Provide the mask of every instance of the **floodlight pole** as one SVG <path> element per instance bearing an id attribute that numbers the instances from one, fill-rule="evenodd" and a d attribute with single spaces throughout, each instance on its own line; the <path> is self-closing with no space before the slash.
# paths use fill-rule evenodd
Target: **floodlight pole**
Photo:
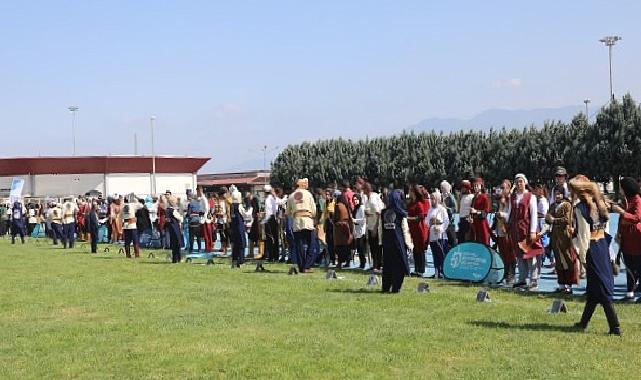
<path id="1" fill-rule="evenodd" d="M 612 74 L 612 50 L 617 41 L 619 41 L 623 38 L 619 36 L 607 36 L 599 40 L 601 42 L 608 47 L 609 61 L 609 73 L 610 95 L 610 101 L 614 101 L 613 85 Z"/>

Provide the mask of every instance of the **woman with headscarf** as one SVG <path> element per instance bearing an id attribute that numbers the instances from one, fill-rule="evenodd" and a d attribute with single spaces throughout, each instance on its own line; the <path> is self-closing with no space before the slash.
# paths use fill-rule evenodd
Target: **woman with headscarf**
<path id="1" fill-rule="evenodd" d="M 470 211 L 470 215 L 472 219 L 473 240 L 479 243 L 484 244 L 489 246 L 490 242 L 490 231 L 489 224 L 487 220 L 487 215 L 489 212 L 491 203 L 485 189 L 483 179 L 479 177 L 474 180 L 473 186 L 474 196 Z"/>
<path id="2" fill-rule="evenodd" d="M 574 326 L 581 329 L 586 329 L 598 304 L 602 304 L 609 326 L 609 333 L 613 335 L 622 335 L 617 315 L 613 305 L 614 283 L 612 266 L 610 258 L 608 235 L 606 234 L 609 215 L 607 207 L 596 184 L 582 176 L 569 181 L 569 186 L 573 193 L 578 196 L 579 202 L 576 206 L 578 211 L 577 216 L 585 221 L 589 229 L 590 236 L 588 249 L 586 255 L 586 270 L 587 274 L 586 297 L 586 304 L 580 321 Z"/>
<path id="3" fill-rule="evenodd" d="M 510 286 L 513 285 L 516 271 L 516 258 L 514 249 L 509 236 L 509 228 L 508 224 L 511 190 L 512 186 L 511 181 L 506 179 L 502 181 L 499 192 L 496 194 L 497 204 L 497 208 L 495 213 L 491 230 L 491 237 L 496 243 L 500 255 L 504 264 L 505 269 L 505 284 Z"/>
<path id="4" fill-rule="evenodd" d="M 242 194 L 234 187 L 230 188 L 232 201 L 230 235 L 231 235 L 232 251 L 232 268 L 235 267 L 240 268 L 240 266 L 244 261 L 244 254 L 247 242 L 245 221 L 241 206 L 242 198 Z"/>
<path id="5" fill-rule="evenodd" d="M 640 281 L 641 277 L 641 199 L 639 185 L 637 181 L 629 177 L 623 177 L 620 182 L 620 190 L 621 194 L 624 198 L 624 207 L 613 204 L 611 208 L 613 212 L 620 214 L 619 228 L 618 232 L 621 250 L 626 268 L 627 286 L 626 296 L 622 299 L 625 302 L 634 302 L 637 285 Z"/>
<path id="6" fill-rule="evenodd" d="M 517 263 L 519 271 L 519 275 L 518 282 L 513 285 L 516 288 L 523 288 L 536 289 L 538 286 L 538 274 L 536 262 L 536 256 L 531 254 L 522 248 L 529 246 L 537 240 L 537 201 L 535 196 L 529 191 L 527 177 L 523 174 L 517 174 L 515 177 L 515 188 L 511 195 L 509 211 L 509 225 L 510 239 L 517 258 Z M 526 281 L 528 275 L 530 279 L 529 287 Z"/>
<path id="7" fill-rule="evenodd" d="M 344 264 L 349 268 L 350 256 L 350 247 L 352 243 L 354 226 L 351 218 L 349 204 L 345 194 L 341 194 L 338 198 L 335 208 L 333 217 L 334 227 L 333 239 L 334 243 L 334 249 L 338 257 L 337 269 L 341 269 Z"/>
<path id="8" fill-rule="evenodd" d="M 545 217 L 545 221 L 552 226 L 551 231 L 550 247 L 555 258 L 555 270 L 559 286 L 555 292 L 561 293 L 572 294 L 572 284 L 578 284 L 579 276 L 579 264 L 577 255 L 572 243 L 573 207 L 571 201 L 566 198 L 564 189 L 562 185 L 557 185 L 554 190 L 555 198 L 555 202 L 549 209 Z"/>
<path id="9" fill-rule="evenodd" d="M 180 250 L 183 242 L 183 237 L 181 225 L 183 218 L 177 207 L 178 203 L 177 200 L 174 196 L 170 195 L 166 198 L 166 203 L 161 203 L 161 207 L 166 205 L 165 212 L 165 228 L 169 236 L 172 253 L 172 263 L 179 263 L 181 260 L 181 254 Z"/>
<path id="10" fill-rule="evenodd" d="M 411 276 L 421 277 L 424 275 L 426 263 L 425 256 L 426 245 L 428 237 L 428 230 L 425 223 L 425 219 L 429 211 L 424 202 L 424 194 L 420 186 L 415 185 L 410 187 L 409 197 L 410 201 L 407 208 L 409 229 L 414 248 L 413 249 L 414 264 L 415 269 Z"/>
<path id="11" fill-rule="evenodd" d="M 384 197 L 386 207 L 382 213 L 383 270 L 382 279 L 382 292 L 385 293 L 389 292 L 398 293 L 402 286 L 405 276 L 409 274 L 408 251 L 413 251 L 413 243 L 409 232 L 409 228 L 407 220 L 407 213 L 402 200 L 403 196 L 401 190 L 396 189 L 391 191 Z"/>
<path id="12" fill-rule="evenodd" d="M 354 244 L 359 256 L 359 265 L 360 269 L 365 269 L 366 261 L 366 250 L 365 252 L 366 240 L 365 236 L 366 228 L 366 221 L 364 207 L 362 200 L 362 196 L 358 193 L 353 194 L 353 200 L 354 208 L 352 212 L 353 223 L 354 225 Z"/>
<path id="13" fill-rule="evenodd" d="M 447 209 L 443 206 L 441 193 L 437 190 L 430 195 L 431 207 L 426 218 L 427 224 L 429 228 L 429 243 L 433 258 L 435 273 L 431 278 L 444 278 L 443 267 L 445 256 L 449 250 L 448 241 L 448 236 L 447 232 L 450 222 Z"/>

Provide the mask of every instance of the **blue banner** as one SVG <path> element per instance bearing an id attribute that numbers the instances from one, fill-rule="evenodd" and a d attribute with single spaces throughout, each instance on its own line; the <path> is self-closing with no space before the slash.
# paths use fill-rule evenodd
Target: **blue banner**
<path id="1" fill-rule="evenodd" d="M 485 281 L 495 283 L 502 281 L 504 273 L 504 268 L 503 263 L 498 254 L 489 247 L 479 243 L 471 242 L 460 244 L 450 250 L 445 258 L 444 267 L 444 274 L 447 279 L 477 282 L 481 282 Z"/>

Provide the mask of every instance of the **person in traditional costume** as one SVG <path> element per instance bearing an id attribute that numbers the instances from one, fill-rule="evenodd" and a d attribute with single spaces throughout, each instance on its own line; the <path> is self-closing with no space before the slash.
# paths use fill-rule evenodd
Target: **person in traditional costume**
<path id="1" fill-rule="evenodd" d="M 87 229 L 89 236 L 90 240 L 91 252 L 93 254 L 97 253 L 97 246 L 99 229 L 98 208 L 99 207 L 97 203 L 87 203 L 89 206 L 89 211 L 86 218 L 87 225 Z"/>
<path id="2" fill-rule="evenodd" d="M 562 185 L 557 185 L 554 192 L 556 197 L 555 201 L 549 209 L 545 217 L 545 221 L 551 226 L 550 248 L 555 258 L 555 270 L 559 286 L 555 292 L 568 294 L 572 294 L 572 285 L 578 284 L 579 278 L 579 263 L 577 255 L 572 242 L 573 210 L 572 202 L 566 197 L 564 189 Z"/>
<path id="3" fill-rule="evenodd" d="M 248 257 L 254 257 L 254 248 L 259 247 L 260 229 L 260 221 L 259 217 L 260 207 L 259 202 L 257 197 L 252 194 L 253 193 L 248 192 L 245 197 L 245 210 L 251 209 L 251 225 L 249 226 L 248 239 Z"/>
<path id="4" fill-rule="evenodd" d="M 23 244 L 25 244 L 25 226 L 24 217 L 27 211 L 24 205 L 21 202 L 17 201 L 13 203 L 12 208 L 10 213 L 11 215 L 11 234 L 12 244 L 16 244 L 15 243 L 16 236 L 20 236 L 21 242 Z"/>
<path id="5" fill-rule="evenodd" d="M 473 240 L 472 218 L 470 212 L 472 207 L 472 203 L 474 199 L 474 194 L 472 194 L 472 187 L 471 182 L 467 180 L 463 180 L 461 183 L 461 194 L 459 216 L 459 222 L 457 236 L 458 244 Z"/>
<path id="6" fill-rule="evenodd" d="M 528 189 L 528 182 L 525 174 L 517 174 L 515 177 L 515 188 L 511 195 L 510 204 L 508 211 L 509 232 L 511 243 L 516 254 L 519 273 L 518 281 L 513 286 L 516 288 L 528 288 L 533 290 L 538 287 L 538 273 L 536 261 L 536 255 L 532 255 L 527 251 L 522 248 L 529 246 L 537 240 L 537 203 L 536 198 Z M 526 281 L 528 277 L 530 281 L 529 286 Z"/>
<path id="7" fill-rule="evenodd" d="M 47 210 L 47 216 L 51 223 L 51 229 L 52 231 L 51 236 L 53 241 L 53 245 L 58 245 L 58 240 L 62 240 L 62 211 L 60 203 L 55 203 Z"/>
<path id="8" fill-rule="evenodd" d="M 429 229 L 429 245 L 432 253 L 435 273 L 431 278 L 444 278 L 443 266 L 445 257 L 449 250 L 448 237 L 448 229 L 450 222 L 448 211 L 442 204 L 442 194 L 437 190 L 430 195 L 431 206 L 425 219 Z"/>
<path id="9" fill-rule="evenodd" d="M 609 333 L 613 335 L 621 335 L 620 324 L 613 304 L 614 284 L 613 272 L 609 249 L 609 235 L 606 234 L 609 217 L 607 206 L 596 184 L 588 180 L 583 176 L 578 176 L 569 181 L 569 186 L 572 192 L 578 196 L 579 202 L 576 206 L 578 212 L 577 217 L 583 219 L 589 228 L 590 237 L 588 249 L 586 255 L 586 272 L 587 276 L 586 295 L 586 304 L 580 321 L 574 325 L 581 330 L 586 329 L 598 304 L 603 307 L 609 326 Z"/>
<path id="10" fill-rule="evenodd" d="M 242 193 L 234 186 L 230 187 L 232 200 L 231 215 L 230 235 L 232 246 L 232 268 L 235 267 L 240 268 L 240 265 L 244 263 L 244 255 L 247 244 L 246 228 L 244 216 L 242 212 Z"/>
<path id="11" fill-rule="evenodd" d="M 85 241 L 89 240 L 88 237 L 88 232 L 86 226 L 86 217 L 90 210 L 90 204 L 82 198 L 80 198 L 77 203 L 78 209 L 76 216 L 76 223 L 77 233 L 80 241 Z"/>
<path id="12" fill-rule="evenodd" d="M 497 208 L 495 212 L 491 232 L 491 237 L 494 242 L 504 264 L 505 284 L 509 286 L 513 285 L 516 273 L 516 257 L 513 244 L 510 240 L 508 223 L 512 183 L 506 179 L 502 181 L 498 194 L 496 194 Z"/>
<path id="13" fill-rule="evenodd" d="M 486 192 L 483 179 L 479 177 L 474 180 L 473 186 L 474 196 L 470 211 L 470 215 L 472 219 L 473 241 L 489 246 L 490 242 L 490 230 L 487 216 L 490 211 L 491 203 L 488 195 Z"/>
<path id="14" fill-rule="evenodd" d="M 110 206 L 110 214 L 109 214 L 111 229 L 111 243 L 115 244 L 122 239 L 122 221 L 121 217 L 122 205 L 123 197 L 119 197 L 113 201 Z"/>
<path id="15" fill-rule="evenodd" d="M 337 200 L 333 217 L 333 234 L 334 250 L 338 257 L 337 269 L 340 269 L 344 266 L 349 268 L 351 259 L 351 254 L 350 250 L 353 240 L 353 232 L 354 228 L 352 218 L 350 214 L 350 208 L 349 203 L 345 194 L 341 194 Z"/>
<path id="16" fill-rule="evenodd" d="M 140 246 L 138 234 L 136 212 L 144 206 L 138 202 L 134 194 L 127 195 L 124 201 L 125 202 L 122 208 L 121 216 L 124 235 L 124 249 L 127 258 L 131 258 L 131 245 L 133 245 L 135 258 L 140 258 Z"/>
<path id="17" fill-rule="evenodd" d="M 63 248 L 73 248 L 74 246 L 76 229 L 75 224 L 76 219 L 76 215 L 78 211 L 78 207 L 76 202 L 74 202 L 72 198 L 67 198 L 63 204 L 62 210 L 63 216 L 63 227 Z"/>
<path id="18" fill-rule="evenodd" d="M 315 228 L 314 221 L 316 210 L 315 202 L 312 194 L 308 190 L 309 183 L 307 177 L 297 181 L 297 189 L 288 197 L 286 210 L 288 216 L 293 218 L 293 230 L 295 241 L 298 267 L 300 273 L 312 273 L 311 265 L 313 264 L 312 239 L 313 232 Z"/>
<path id="19" fill-rule="evenodd" d="M 429 212 L 429 207 L 426 207 L 424 200 L 424 194 L 420 186 L 416 185 L 410 187 L 409 198 L 410 200 L 407 209 L 408 216 L 407 218 L 411 237 L 413 244 L 414 271 L 410 276 L 423 277 L 426 267 L 425 251 L 427 247 L 428 235 L 428 229 L 425 220 Z"/>
<path id="20" fill-rule="evenodd" d="M 641 199 L 639 185 L 637 181 L 629 177 L 623 177 L 620 182 L 620 191 L 624 201 L 624 207 L 614 204 L 611 207 L 612 212 L 620 214 L 618 234 L 621 250 L 626 269 L 627 286 L 626 293 L 622 301 L 630 303 L 635 301 L 635 293 L 641 280 Z"/>
<path id="21" fill-rule="evenodd" d="M 382 293 L 398 293 L 401 289 L 405 276 L 409 274 L 408 252 L 413 251 L 413 243 L 410 234 L 407 218 L 408 214 L 403 203 L 403 195 L 400 189 L 391 190 L 385 200 L 385 208 L 382 213 L 382 221 L 383 264 L 382 283 Z"/>

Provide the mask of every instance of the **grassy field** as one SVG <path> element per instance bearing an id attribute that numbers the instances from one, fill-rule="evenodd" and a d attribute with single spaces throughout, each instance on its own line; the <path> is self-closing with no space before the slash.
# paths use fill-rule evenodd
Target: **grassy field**
<path id="1" fill-rule="evenodd" d="M 553 298 L 547 295 L 527 295 L 498 290 L 491 291 L 492 303 L 475 303 L 477 286 L 430 280 L 431 294 L 416 293 L 417 279 L 408 279 L 400 295 L 383 295 L 366 286 L 366 274 L 338 273 L 345 279 L 325 280 L 323 272 L 288 277 L 286 265 L 271 266 L 269 273 L 253 273 L 253 266 L 231 271 L 227 265 L 168 264 L 164 258 L 129 260 L 115 253 L 91 255 L 79 247 L 70 251 L 32 242 L 14 247 L 0 239 L 0 379 L 62 379 L 71 378 L 108 379 L 317 378 L 376 379 L 387 378 L 500 379 L 569 378 L 592 379 L 639 379 L 641 346 L 641 308 L 637 305 L 617 305 L 624 333 L 623 338 L 606 336 L 607 325 L 600 307 L 587 331 L 580 333 L 569 328 L 579 317 L 583 306 L 580 299 L 568 299 L 569 314 L 547 314 Z"/>

